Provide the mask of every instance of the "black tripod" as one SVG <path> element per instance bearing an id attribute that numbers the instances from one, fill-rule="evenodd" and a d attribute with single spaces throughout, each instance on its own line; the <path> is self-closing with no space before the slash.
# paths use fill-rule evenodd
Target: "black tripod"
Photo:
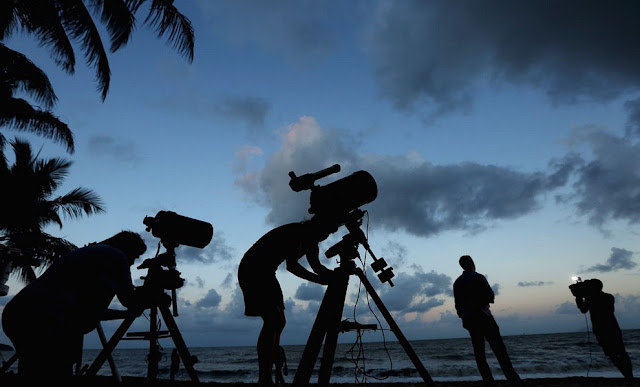
<path id="1" fill-rule="evenodd" d="M 304 386 L 309 385 L 310 378 L 324 339 L 324 348 L 318 376 L 318 385 L 329 385 L 330 377 L 334 360 L 338 336 L 340 331 L 342 316 L 349 279 L 351 275 L 356 275 L 361 280 L 369 294 L 382 314 L 426 384 L 434 386 L 434 382 L 396 323 L 362 270 L 355 265 L 354 258 L 359 256 L 357 248 L 358 243 L 362 243 L 372 255 L 375 261 L 372 267 L 377 263 L 385 264 L 383 259 L 377 260 L 370 250 L 361 230 L 354 225 L 347 225 L 351 233 L 344 237 L 343 240 L 326 252 L 327 257 L 331 257 L 331 250 L 339 250 L 340 260 L 340 265 L 335 271 L 338 278 L 328 286 L 310 334 L 293 381 L 293 386 Z M 393 285 L 389 280 L 392 275 L 389 268 L 382 271 L 379 277 Z"/>
<path id="2" fill-rule="evenodd" d="M 149 332 L 130 332 L 124 340 L 149 340 L 148 371 L 147 378 L 153 380 L 157 378 L 158 370 L 158 364 L 162 356 L 158 339 L 172 337 L 180 358 L 193 382 L 200 382 L 197 373 L 193 366 L 197 361 L 196 356 L 191 356 L 177 325 L 173 317 L 178 315 L 176 304 L 176 289 L 182 286 L 184 280 L 179 277 L 180 272 L 175 269 L 175 249 L 169 245 L 166 252 L 154 258 L 145 260 L 138 268 L 149 268 L 143 287 L 148 289 L 151 300 L 161 300 L 162 296 L 166 296 L 165 289 L 172 289 L 173 315 L 169 309 L 169 305 L 159 305 L 155 304 L 149 308 L 149 315 L 150 327 Z M 138 317 L 145 311 L 141 309 L 140 313 L 135 313 L 127 316 L 84 374 L 89 376 L 96 375 L 100 369 L 134 321 Z M 167 327 L 167 331 L 158 330 L 159 312 Z M 165 265 L 169 270 L 162 269 Z"/>

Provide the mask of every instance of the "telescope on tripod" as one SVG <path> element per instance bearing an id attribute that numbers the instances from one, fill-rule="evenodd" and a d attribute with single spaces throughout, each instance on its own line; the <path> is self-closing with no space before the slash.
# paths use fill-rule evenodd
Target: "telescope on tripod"
<path id="1" fill-rule="evenodd" d="M 357 276 L 393 331 L 401 345 L 421 376 L 427 384 L 433 386 L 434 382 L 371 284 L 362 269 L 356 266 L 355 259 L 360 257 L 359 246 L 363 246 L 373 258 L 372 268 L 381 282 L 394 286 L 392 280 L 394 273 L 383 258 L 377 258 L 371 250 L 366 236 L 360 227 L 366 212 L 359 207 L 371 202 L 377 198 L 377 185 L 374 178 L 367 172 L 362 170 L 323 186 L 316 185 L 314 181 L 340 171 L 339 163 L 323 170 L 298 176 L 293 171 L 289 172 L 290 180 L 289 184 L 293 191 L 311 190 L 309 212 L 317 221 L 326 222 L 332 229 L 344 226 L 349 231 L 340 241 L 326 250 L 325 255 L 328 259 L 339 255 L 339 267 L 333 270 L 337 277 L 328 285 L 292 383 L 296 386 L 308 385 L 322 345 L 323 352 L 317 381 L 318 385 L 329 385 L 339 333 L 352 329 L 370 329 L 370 325 L 351 324 L 346 330 L 342 317 L 349 280 L 352 275 Z"/>
<path id="2" fill-rule="evenodd" d="M 121 339 L 130 340 L 149 340 L 149 346 L 147 379 L 156 379 L 158 372 L 158 364 L 162 357 L 158 339 L 172 337 L 180 358 L 193 382 L 199 382 L 197 373 L 193 366 L 198 360 L 195 356 L 191 356 L 177 325 L 174 318 L 178 316 L 176 290 L 184 285 L 184 280 L 177 269 L 175 249 L 181 245 L 185 245 L 198 248 L 205 248 L 210 242 L 213 235 L 213 228 L 211 224 L 200 220 L 186 217 L 170 211 L 159 211 L 155 217 L 145 217 L 143 223 L 147 226 L 146 231 L 151 231 L 154 237 L 161 238 L 155 258 L 146 259 L 136 268 L 141 269 L 147 269 L 147 275 L 140 278 L 144 280 L 143 285 L 135 289 L 148 304 L 150 328 L 148 332 L 131 332 L 123 337 L 135 319 L 141 315 L 145 309 L 139 311 L 126 317 L 91 365 L 83 374 L 88 375 L 96 375 L 99 370 Z M 158 330 L 161 315 L 168 329 L 164 331 Z M 160 254 L 160 244 L 165 247 L 165 251 Z M 171 290 L 171 296 L 165 292 Z M 174 307 L 170 313 L 169 306 Z"/>

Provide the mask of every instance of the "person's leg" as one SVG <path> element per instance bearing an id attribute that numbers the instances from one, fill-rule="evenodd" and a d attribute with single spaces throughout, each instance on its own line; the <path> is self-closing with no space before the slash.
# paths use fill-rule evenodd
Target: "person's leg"
<path id="1" fill-rule="evenodd" d="M 261 317 L 263 318 L 263 327 L 259 335 L 257 347 L 259 367 L 259 385 L 269 385 L 273 384 L 272 373 L 275 356 L 275 352 L 279 343 L 279 338 L 286 322 L 284 319 L 284 313 L 280 307 L 275 307 L 265 312 Z"/>
<path id="2" fill-rule="evenodd" d="M 601 340 L 600 344 L 604 352 L 614 364 L 616 367 L 626 379 L 633 379 L 632 364 L 624 346 L 621 336 L 619 337 L 615 337 L 608 341 Z M 605 345 L 601 344 L 605 342 Z"/>
<path id="3" fill-rule="evenodd" d="M 490 368 L 487 362 L 485 350 L 485 341 L 483 330 L 475 328 L 469 330 L 470 335 L 474 352 L 476 363 L 479 371 L 484 382 L 488 386 L 493 385 L 494 381 Z"/>
<path id="4" fill-rule="evenodd" d="M 634 379 L 632 369 L 632 364 L 630 359 L 626 351 L 619 353 L 610 355 L 609 357 L 614 364 L 624 377 L 626 379 Z"/>
<path id="5" fill-rule="evenodd" d="M 518 384 L 521 380 L 514 368 L 501 335 L 497 324 L 493 318 L 488 323 L 486 334 L 486 338 L 499 363 L 504 375 L 509 382 Z"/>

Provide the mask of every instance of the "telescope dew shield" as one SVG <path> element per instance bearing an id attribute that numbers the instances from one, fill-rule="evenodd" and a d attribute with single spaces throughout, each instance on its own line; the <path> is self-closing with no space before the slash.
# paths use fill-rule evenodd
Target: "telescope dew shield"
<path id="1" fill-rule="evenodd" d="M 341 179 L 335 181 L 324 186 L 314 188 L 311 193 L 309 213 L 314 214 L 323 213 L 321 214 L 334 213 L 340 214 L 347 213 L 363 205 L 371 202 L 377 198 L 377 185 L 375 179 L 368 172 L 361 170 Z"/>
<path id="2" fill-rule="evenodd" d="M 185 245 L 198 248 L 203 248 L 209 244 L 213 235 L 213 227 L 210 223 L 195 219 L 183 216 L 171 211 L 159 211 L 154 218 L 146 217 L 143 222 L 151 230 L 154 237 L 160 238 L 163 243 L 168 243 L 178 245 Z"/>

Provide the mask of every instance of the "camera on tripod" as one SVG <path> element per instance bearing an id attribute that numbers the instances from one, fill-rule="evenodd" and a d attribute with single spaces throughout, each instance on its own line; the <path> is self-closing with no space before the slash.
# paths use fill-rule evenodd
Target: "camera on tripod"
<path id="1" fill-rule="evenodd" d="M 174 301 L 176 290 L 184 285 L 184 281 L 176 267 L 176 260 L 175 249 L 181 245 L 199 248 L 205 248 L 210 242 L 213 235 L 213 227 L 210 223 L 180 215 L 171 211 L 159 211 L 155 217 L 145 217 L 142 223 L 146 226 L 146 231 L 150 231 L 154 237 L 159 238 L 166 251 L 158 254 L 153 258 L 146 259 L 136 268 L 141 269 L 148 269 L 147 275 L 143 277 L 144 281 L 143 287 L 155 290 L 171 290 Z M 174 309 L 174 315 L 177 315 L 176 303 L 173 303 Z"/>
<path id="2" fill-rule="evenodd" d="M 589 279 L 582 281 L 581 277 L 574 277 L 575 283 L 568 286 L 573 296 L 579 298 L 583 298 L 593 294 L 596 292 L 601 291 L 603 286 L 602 282 L 598 279 Z"/>
<path id="3" fill-rule="evenodd" d="M 377 196 L 377 185 L 375 180 L 368 172 L 361 170 L 323 186 L 316 185 L 314 181 L 340 171 L 340 164 L 334 165 L 314 173 L 308 173 L 297 177 L 293 171 L 289 172 L 291 189 L 297 192 L 304 190 L 311 190 L 309 213 L 314 215 L 315 221 L 324 222 L 328 229 L 337 228 L 343 225 L 350 231 L 341 240 L 324 253 L 328 259 L 338 254 L 343 260 L 352 260 L 359 257 L 357 246 L 361 243 L 372 256 L 374 261 L 371 265 L 375 272 L 379 272 L 378 277 L 383 283 L 388 282 L 392 286 L 391 279 L 394 275 L 391 268 L 387 266 L 383 258 L 377 259 L 370 249 L 366 237 L 360 228 L 365 211 L 358 208 L 375 200 Z"/>

